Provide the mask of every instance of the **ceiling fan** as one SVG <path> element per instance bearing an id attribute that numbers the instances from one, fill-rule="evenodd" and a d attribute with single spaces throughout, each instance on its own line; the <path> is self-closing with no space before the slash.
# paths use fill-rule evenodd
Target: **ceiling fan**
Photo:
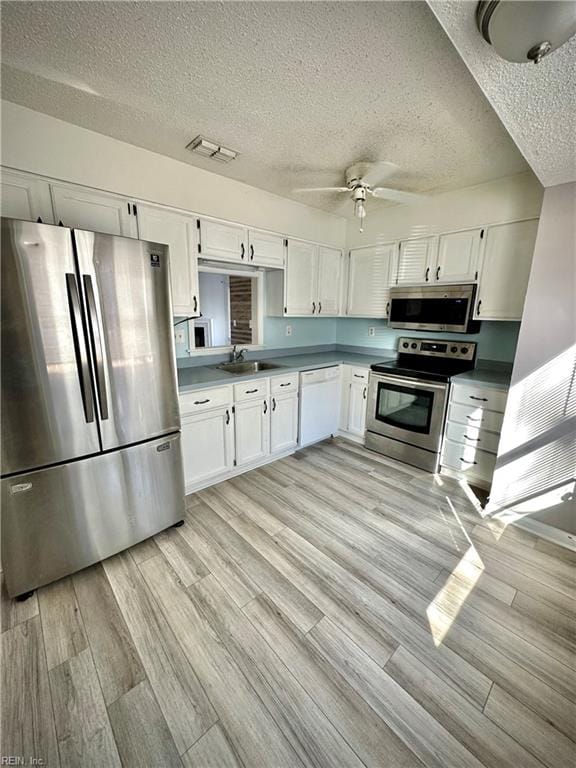
<path id="1" fill-rule="evenodd" d="M 381 186 L 381 183 L 398 170 L 398 166 L 392 163 L 384 161 L 376 162 L 358 162 L 348 168 L 345 173 L 346 186 L 334 187 L 303 188 L 293 190 L 297 192 L 328 192 L 351 193 L 351 197 L 354 202 L 354 215 L 360 219 L 360 231 L 363 232 L 363 220 L 366 215 L 366 200 L 368 195 L 400 203 L 410 203 L 422 200 L 424 196 L 387 187 Z"/>

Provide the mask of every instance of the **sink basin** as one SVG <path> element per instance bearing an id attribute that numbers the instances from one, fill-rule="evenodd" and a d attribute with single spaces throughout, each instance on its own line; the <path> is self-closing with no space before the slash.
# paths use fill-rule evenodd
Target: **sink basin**
<path id="1" fill-rule="evenodd" d="M 247 362 L 228 363 L 224 363 L 214 367 L 218 369 L 233 374 L 242 375 L 281 368 L 284 366 L 264 361 L 245 361 Z"/>

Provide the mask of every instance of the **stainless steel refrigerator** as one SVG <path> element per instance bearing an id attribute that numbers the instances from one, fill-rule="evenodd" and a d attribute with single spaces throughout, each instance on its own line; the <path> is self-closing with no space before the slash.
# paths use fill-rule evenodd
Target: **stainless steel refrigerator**
<path id="1" fill-rule="evenodd" d="M 173 346 L 168 254 L 166 246 L 132 239 L 2 218 L 1 287 L 1 416 L 2 420 L 1 539 L 2 564 L 9 595 L 19 595 L 78 570 L 126 548 L 181 520 L 184 514 L 184 485 L 180 444 L 180 422 Z"/>

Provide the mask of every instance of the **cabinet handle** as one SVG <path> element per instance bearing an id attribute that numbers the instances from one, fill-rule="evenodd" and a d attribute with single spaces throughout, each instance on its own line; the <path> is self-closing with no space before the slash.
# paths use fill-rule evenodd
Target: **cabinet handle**
<path id="1" fill-rule="evenodd" d="M 477 442 L 478 443 L 482 441 L 478 438 L 473 438 L 465 434 L 466 435 L 463 435 L 464 438 L 473 442 Z"/>
<path id="2" fill-rule="evenodd" d="M 469 398 L 477 401 L 487 402 L 488 400 L 488 398 L 472 396 L 469 396 Z"/>
<path id="3" fill-rule="evenodd" d="M 268 409 L 268 405 L 267 400 L 264 400 L 263 405 L 264 405 L 263 412 L 265 414 L 267 413 Z"/>
<path id="4" fill-rule="evenodd" d="M 364 386 L 363 393 L 363 399 L 366 400 L 367 390 L 366 386 L 365 388 Z"/>
<path id="5" fill-rule="evenodd" d="M 476 465 L 479 462 L 475 461 L 468 461 L 462 457 L 460 457 L 460 460 L 465 463 L 470 464 Z"/>
<path id="6" fill-rule="evenodd" d="M 230 413 L 228 409 L 226 411 L 226 425 L 229 425 L 230 423 Z"/>
<path id="7" fill-rule="evenodd" d="M 427 282 L 429 281 L 429 277 L 430 267 L 427 267 L 425 274 L 425 281 Z"/>
<path id="8" fill-rule="evenodd" d="M 287 382 L 289 383 L 281 383 L 280 386 L 281 387 L 291 386 L 291 382 Z"/>
<path id="9" fill-rule="evenodd" d="M 359 378 L 364 379 L 364 375 L 357 374 L 353 374 L 353 376 Z"/>
<path id="10" fill-rule="evenodd" d="M 388 301 L 386 305 L 385 314 L 388 315 L 389 315 L 390 305 L 390 301 Z"/>
<path id="11" fill-rule="evenodd" d="M 244 259 L 245 253 L 245 248 L 244 243 L 241 243 L 241 259 Z"/>
<path id="12" fill-rule="evenodd" d="M 480 314 L 480 310 L 482 302 L 482 300 L 479 300 L 477 306 L 477 312 L 478 316 Z"/>
<path id="13" fill-rule="evenodd" d="M 312 308 L 313 314 L 315 314 L 316 308 L 316 304 L 314 301 L 312 304 Z"/>
<path id="14" fill-rule="evenodd" d="M 197 313 L 198 305 L 197 297 L 195 295 L 193 298 L 194 302 L 194 306 L 193 313 L 195 314 Z"/>
<path id="15" fill-rule="evenodd" d="M 254 247 L 251 243 L 250 248 L 250 260 L 253 260 L 254 258 Z"/>
<path id="16" fill-rule="evenodd" d="M 319 302 L 318 307 L 318 314 L 322 313 L 321 312 L 322 307 L 321 302 Z"/>
<path id="17" fill-rule="evenodd" d="M 438 266 L 436 272 L 436 280 L 439 280 L 440 270 L 441 270 L 441 266 Z"/>
<path id="18" fill-rule="evenodd" d="M 258 393 L 258 388 L 254 389 L 245 391 L 246 394 Z"/>
<path id="19" fill-rule="evenodd" d="M 203 399 L 205 400 L 198 401 L 194 401 L 194 404 L 197 405 L 201 404 L 205 404 L 211 401 L 209 400 L 211 399 Z"/>
<path id="20" fill-rule="evenodd" d="M 272 399 L 272 411 L 275 411 L 276 409 L 276 401 L 274 397 Z"/>

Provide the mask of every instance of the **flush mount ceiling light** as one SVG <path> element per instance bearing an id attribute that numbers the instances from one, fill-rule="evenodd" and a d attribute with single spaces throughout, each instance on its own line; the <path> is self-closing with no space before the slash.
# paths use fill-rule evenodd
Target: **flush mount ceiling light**
<path id="1" fill-rule="evenodd" d="M 477 5 L 476 18 L 478 28 L 484 38 L 502 58 L 515 63 L 539 62 L 548 54 L 566 43 L 576 32 L 576 3 L 571 0 L 526 0 L 522 2 L 515 0 L 482 0 Z"/>
<path id="2" fill-rule="evenodd" d="M 229 162 L 237 157 L 239 153 L 231 149 L 224 147 L 213 141 L 199 135 L 185 147 L 190 151 L 200 155 L 206 157 L 222 162 Z"/>

